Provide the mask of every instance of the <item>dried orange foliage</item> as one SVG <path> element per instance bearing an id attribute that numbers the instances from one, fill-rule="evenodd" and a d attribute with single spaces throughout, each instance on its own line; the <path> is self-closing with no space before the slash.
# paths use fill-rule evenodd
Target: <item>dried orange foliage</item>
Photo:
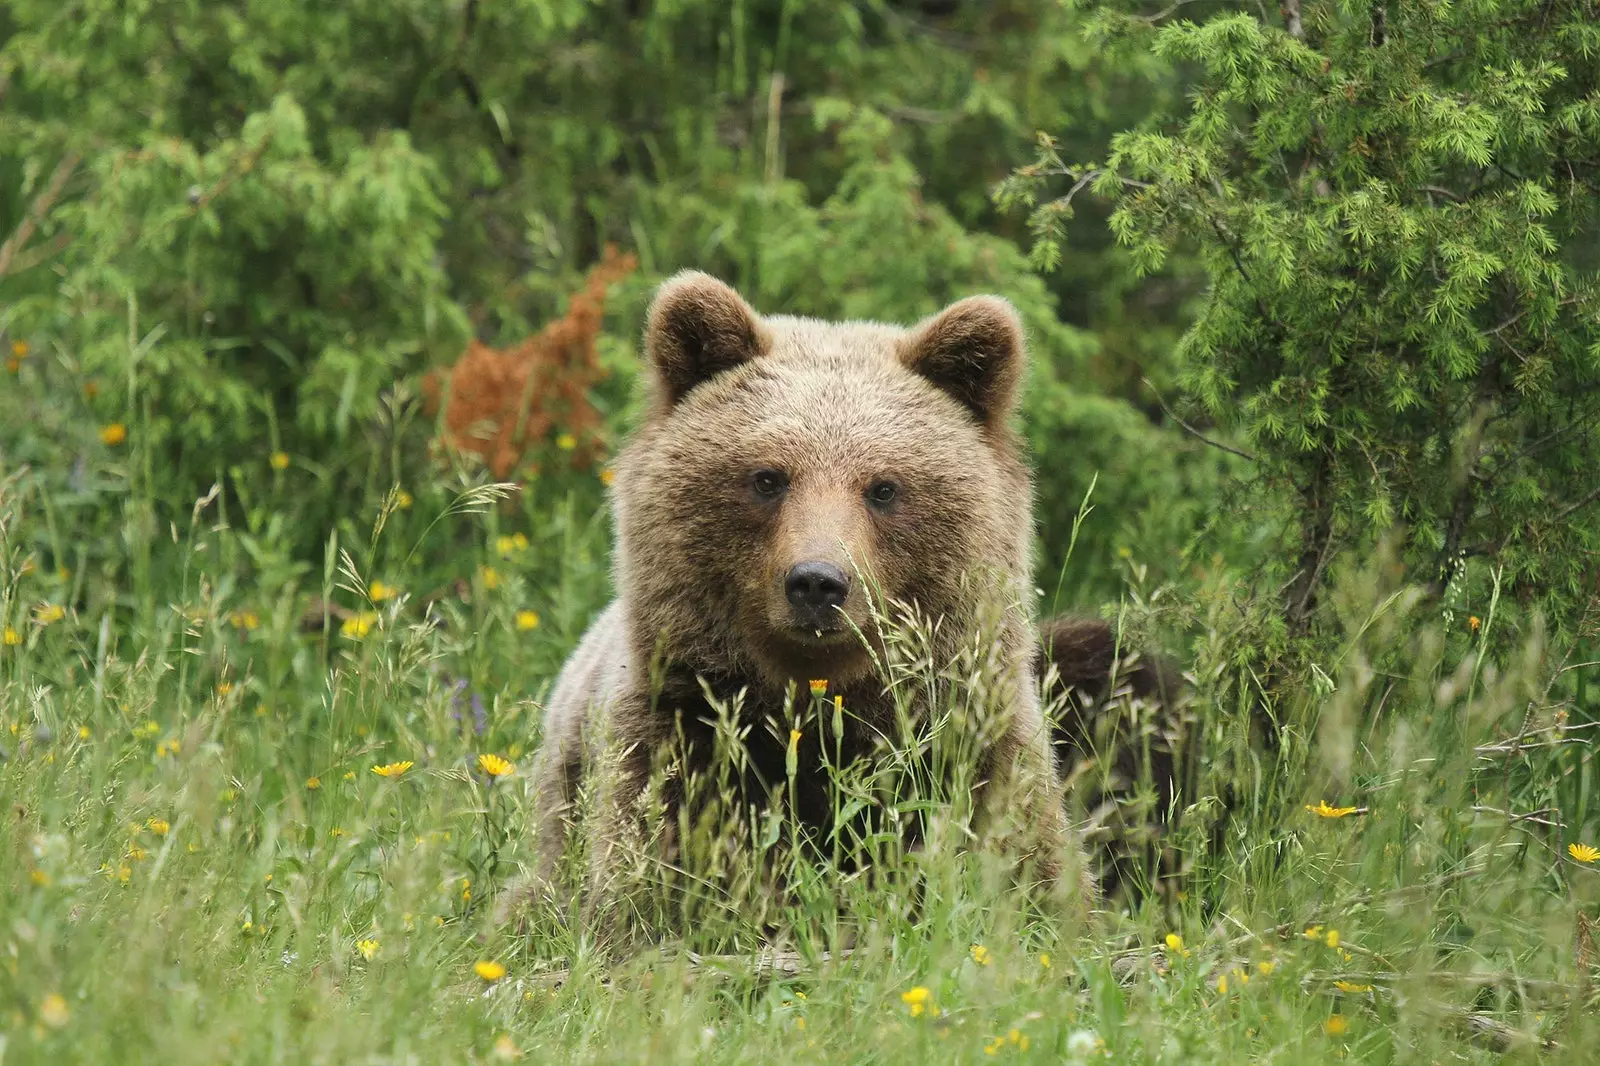
<path id="1" fill-rule="evenodd" d="M 601 417 L 589 398 L 590 389 L 604 377 L 593 345 L 601 330 L 608 286 L 637 269 L 637 257 L 608 245 L 600 263 L 591 269 L 583 288 L 571 298 L 568 312 L 513 348 L 498 350 L 473 340 L 453 367 L 426 375 L 421 386 L 429 415 L 437 415 L 441 401 L 445 404 L 442 440 L 449 447 L 482 457 L 495 477 L 503 479 L 517 469 L 529 449 L 566 433 L 574 436 L 573 461 L 581 466 L 591 464 L 598 452 Z"/>

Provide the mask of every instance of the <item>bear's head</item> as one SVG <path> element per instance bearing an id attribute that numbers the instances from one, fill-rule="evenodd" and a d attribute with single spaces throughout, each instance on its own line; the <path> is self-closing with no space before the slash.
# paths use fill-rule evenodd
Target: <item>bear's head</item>
<path id="1" fill-rule="evenodd" d="M 776 687 L 823 677 L 839 687 L 871 675 L 874 662 L 860 635 L 877 640 L 872 604 L 909 604 L 956 638 L 973 621 L 974 580 L 1017 607 L 1027 583 L 1032 486 L 1010 423 L 1026 364 L 1023 330 L 1011 304 L 992 296 L 965 298 L 911 328 L 756 314 L 733 289 L 707 275 L 687 271 L 663 283 L 649 314 L 644 344 L 652 380 L 647 420 L 619 458 L 615 488 L 618 585 L 631 613 L 635 645 L 662 649 L 669 659 L 696 669 L 751 677 Z"/>

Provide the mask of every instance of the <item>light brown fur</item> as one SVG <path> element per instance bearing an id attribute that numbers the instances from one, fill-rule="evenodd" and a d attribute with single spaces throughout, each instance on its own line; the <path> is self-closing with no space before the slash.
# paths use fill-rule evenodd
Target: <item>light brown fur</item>
<path id="1" fill-rule="evenodd" d="M 871 654 L 841 617 L 820 637 L 796 627 L 784 578 L 798 562 L 820 560 L 854 576 L 840 612 L 874 644 L 880 639 L 861 576 L 869 575 L 884 597 L 939 620 L 933 658 L 947 663 L 978 639 L 985 601 L 995 605 L 1001 713 L 973 768 L 987 795 L 1023 811 L 1039 839 L 1038 868 L 1053 877 L 1067 835 L 1033 672 L 1037 649 L 1029 596 L 1032 485 L 1010 422 L 1026 363 L 1022 331 L 1011 305 L 995 297 L 971 297 L 912 328 L 757 315 L 732 290 L 704 274 L 684 273 L 664 283 L 651 310 L 645 344 L 652 375 L 650 415 L 618 459 L 614 488 L 616 597 L 566 664 L 549 702 L 544 741 L 535 768 L 540 878 L 549 876 L 573 826 L 571 800 L 596 759 L 610 766 L 594 816 L 589 892 L 605 892 L 614 841 L 636 813 L 654 755 L 705 712 L 702 684 L 724 698 L 741 691 L 755 761 L 781 755 L 785 738 L 777 727 L 787 687 L 825 678 L 853 715 L 849 743 L 862 755 L 894 724 L 894 707 Z M 788 478 L 780 499 L 764 498 L 751 478 L 770 469 Z M 657 653 L 668 663 L 661 692 L 651 693 L 650 665 Z M 887 506 L 868 499 L 886 481 L 898 489 Z M 822 771 L 803 759 L 801 773 Z"/>

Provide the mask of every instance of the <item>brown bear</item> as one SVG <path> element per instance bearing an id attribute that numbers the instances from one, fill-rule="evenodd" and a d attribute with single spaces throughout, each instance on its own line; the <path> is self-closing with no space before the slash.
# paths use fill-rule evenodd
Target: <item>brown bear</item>
<path id="1" fill-rule="evenodd" d="M 818 744 L 804 743 L 785 717 L 813 684 L 848 711 L 838 742 L 845 760 L 875 758 L 906 707 L 885 675 L 885 619 L 922 619 L 930 635 L 926 658 L 937 667 L 978 650 L 992 673 L 993 700 L 972 752 L 976 827 L 1023 823 L 1031 840 L 1020 853 L 1045 883 L 1085 867 L 1070 842 L 1035 672 L 1038 644 L 1031 605 L 1032 483 L 1011 423 L 1025 369 L 1024 331 L 1010 303 L 991 295 L 966 298 L 912 327 L 757 315 L 733 289 L 705 274 L 686 271 L 663 283 L 649 312 L 644 341 L 650 400 L 643 424 L 618 457 L 613 486 L 616 598 L 592 625 L 554 684 L 533 776 L 537 838 L 536 881 L 550 876 L 578 819 L 573 799 L 595 766 L 605 767 L 583 831 L 590 846 L 586 894 L 606 895 L 625 839 L 639 827 L 653 763 L 673 743 L 694 763 L 711 757 L 713 703 L 736 704 L 748 751 L 738 799 L 759 806 L 787 774 L 799 783 L 790 799 L 802 825 L 825 834 L 831 810 Z M 670 809 L 698 767 L 680 765 L 667 774 L 661 801 Z M 1067 896 L 1086 901 L 1090 886 L 1068 880 Z"/>
<path id="2" fill-rule="evenodd" d="M 1053 618 L 1042 625 L 1037 671 L 1045 691 L 1058 767 L 1066 784 L 1089 816 L 1084 841 L 1094 846 L 1097 885 L 1105 898 L 1124 896 L 1135 902 L 1152 891 L 1175 891 L 1181 863 L 1167 845 L 1178 820 L 1180 797 L 1193 794 L 1189 712 L 1190 689 L 1174 663 L 1128 644 L 1114 625 L 1096 617 Z"/>

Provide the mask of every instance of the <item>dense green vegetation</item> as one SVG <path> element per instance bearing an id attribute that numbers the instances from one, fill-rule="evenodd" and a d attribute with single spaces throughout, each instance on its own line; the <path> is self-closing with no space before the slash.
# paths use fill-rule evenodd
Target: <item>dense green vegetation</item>
<path id="1" fill-rule="evenodd" d="M 1600 834 L 1592 735 L 1600 715 L 1600 226 L 1600 7 L 1593 2 L 1311 3 L 802 0 L 359 0 L 328 6 L 284 0 L 9 0 L 0 9 L 0 790 L 0 1061 L 928 1061 L 1591 1061 Z M 684 939 L 617 965 L 571 916 L 553 912 L 520 938 L 493 926 L 483 905 L 527 856 L 527 770 L 547 684 L 608 592 L 607 458 L 632 421 L 640 319 L 653 284 L 687 265 L 718 273 L 766 311 L 907 321 L 971 291 L 1001 292 L 1022 310 L 1036 359 L 1023 422 L 1037 464 L 1044 609 L 1103 610 L 1178 659 L 1196 683 L 1172 853 L 1186 873 L 1165 892 L 1116 900 L 1088 931 L 1043 916 L 982 861 L 937 844 L 869 884 L 835 869 L 791 869 L 787 909 L 752 917 L 752 899 L 709 893 Z M 472 339 L 505 352 L 545 327 L 519 462 L 492 476 L 431 399 Z M 751 950 L 760 931 L 801 962 L 773 978 L 685 952 Z M 633 255 L 602 308 L 579 289 L 611 245 Z"/>

